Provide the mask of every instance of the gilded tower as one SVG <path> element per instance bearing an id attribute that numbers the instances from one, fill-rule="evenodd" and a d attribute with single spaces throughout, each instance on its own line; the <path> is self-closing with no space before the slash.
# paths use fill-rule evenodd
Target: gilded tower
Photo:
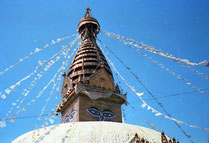
<path id="1" fill-rule="evenodd" d="M 88 7 L 86 13 L 80 21 L 78 25 L 78 31 L 82 40 L 81 44 L 67 73 L 63 73 L 64 79 L 62 89 L 62 99 L 61 103 L 57 107 L 57 112 L 60 112 L 62 116 L 62 123 L 72 122 L 87 121 L 103 121 L 122 122 L 121 106 L 126 100 L 126 96 L 120 93 L 119 85 L 115 85 L 113 76 L 110 68 L 102 52 L 98 46 L 96 42 L 97 35 L 100 31 L 100 26 L 97 20 L 93 18 Z"/>

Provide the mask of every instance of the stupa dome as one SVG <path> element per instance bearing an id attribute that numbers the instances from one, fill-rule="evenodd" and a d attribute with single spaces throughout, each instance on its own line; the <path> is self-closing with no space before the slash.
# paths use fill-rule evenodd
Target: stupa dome
<path id="1" fill-rule="evenodd" d="M 85 143 L 127 143 L 138 142 L 135 140 L 139 139 L 139 141 L 144 140 L 144 143 L 161 143 L 161 133 L 154 130 L 143 127 L 132 125 L 122 123 L 110 122 L 72 122 L 74 123 L 57 124 L 59 125 L 50 126 L 48 127 L 35 130 L 29 132 L 24 134 L 13 141 L 13 143 L 28 143 L 32 142 L 37 143 L 35 142 L 50 143 Z"/>

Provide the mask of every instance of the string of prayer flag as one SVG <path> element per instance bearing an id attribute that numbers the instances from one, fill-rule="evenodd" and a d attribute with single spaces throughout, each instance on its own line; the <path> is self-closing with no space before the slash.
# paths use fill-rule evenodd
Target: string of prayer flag
<path id="1" fill-rule="evenodd" d="M 65 69 L 65 66 L 69 63 L 66 61 L 62 63 L 62 66 L 61 66 L 53 77 L 47 84 L 39 93 L 36 97 L 26 104 L 29 106 L 37 100 L 44 92 L 49 86 L 52 82 L 54 82 L 55 79 L 57 75 L 60 71 Z M 22 108 L 24 109 L 21 109 L 14 114 L 13 115 L 11 119 L 15 119 L 16 115 L 17 115 L 22 111 L 26 110 L 26 107 Z M 77 48 L 76 47 L 73 51 L 73 53 L 68 57 L 68 61 L 70 60 L 72 56 L 76 51 Z M 78 39 L 76 39 L 71 43 L 71 47 L 73 46 Z M 19 108 L 19 107 L 20 106 L 16 107 Z"/>
<path id="2" fill-rule="evenodd" d="M 202 94 L 204 94 L 204 91 L 199 88 L 196 88 L 192 83 L 188 81 L 189 80 L 183 77 L 183 76 L 176 73 L 170 69 L 165 67 L 166 66 L 162 64 L 155 60 L 154 61 L 152 57 L 148 57 L 147 55 L 142 52 L 141 51 L 141 55 L 142 55 L 148 59 L 153 63 L 157 65 L 161 68 L 168 72 L 169 73 L 174 76 L 178 79 L 185 83 L 185 84 L 198 92 Z"/>
<path id="3" fill-rule="evenodd" d="M 17 62 L 13 65 L 12 65 L 4 70 L 0 72 L 0 76 L 6 72 L 10 70 L 19 64 L 28 59 L 34 55 L 42 51 L 55 44 L 70 38 L 76 35 L 77 34 L 72 34 L 71 36 L 67 36 L 62 38 L 57 38 L 56 42 L 55 40 L 52 40 L 52 42 L 48 44 L 46 44 L 41 48 L 37 48 L 27 56 L 23 58 L 20 58 L 18 62 Z"/>
<path id="4" fill-rule="evenodd" d="M 207 128 L 203 128 L 196 125 L 192 125 L 176 119 L 165 115 L 162 113 L 156 110 L 147 103 L 146 103 L 142 97 L 143 96 L 138 96 L 141 101 L 142 102 L 141 107 L 145 109 L 146 106 L 148 111 L 149 110 L 154 114 L 155 114 L 156 117 L 162 116 L 166 119 L 172 120 L 173 121 L 179 124 L 182 124 L 192 128 L 197 128 L 201 129 L 205 131 L 209 131 L 209 129 Z M 138 93 L 133 86 L 129 85 L 127 81 L 125 79 L 119 72 L 111 60 L 105 55 L 105 56 L 111 65 L 113 69 L 117 74 L 118 75 L 119 75 L 122 80 L 133 93 L 137 95 Z M 103 50 L 101 49 L 103 52 L 105 54 Z"/>
<path id="5" fill-rule="evenodd" d="M 50 97 L 48 99 L 47 97 L 46 103 L 43 107 L 41 111 L 40 116 L 36 119 L 40 121 L 41 119 L 41 115 L 44 113 L 49 101 L 51 100 L 51 96 L 53 95 L 55 89 L 56 88 L 57 93 L 58 91 L 59 93 L 59 87 L 61 86 L 58 86 L 57 85 L 55 81 L 52 88 L 52 89 L 50 93 Z M 68 64 L 71 58 L 75 53 L 78 49 L 80 45 L 80 42 L 79 45 L 78 44 L 77 48 L 74 49 L 71 55 L 67 58 L 66 59 L 63 63 L 63 65 L 61 66 L 64 71 L 65 68 Z M 49 118 L 45 118 L 45 120 L 44 125 L 41 126 L 48 126 L 48 121 L 47 121 L 48 119 L 51 124 L 55 121 L 53 119 Z M 59 81 L 61 80 L 62 70 L 57 78 L 57 81 Z M 54 111 L 54 107 L 51 112 L 52 114 Z M 69 51 L 67 51 L 66 53 L 68 56 Z M 38 123 L 36 126 L 37 129 L 38 125 Z M 60 82 L 59 83 L 58 85 L 60 85 Z M 58 96 L 57 94 L 56 96 Z M 56 87 L 57 86 L 57 89 Z"/>
<path id="6" fill-rule="evenodd" d="M 4 90 L 4 91 L 8 96 L 12 91 L 13 90 L 18 86 L 20 86 L 21 83 L 29 78 L 33 75 L 42 67 L 51 61 L 64 51 L 68 46 L 74 45 L 76 41 L 81 37 L 79 36 L 77 36 L 74 41 L 73 41 L 63 48 L 57 53 L 51 57 L 47 62 L 46 60 L 43 64 L 42 62 L 41 65 L 37 66 L 34 71 L 29 74 L 19 81 L 15 83 L 15 84 Z M 0 92 L 1 97 L 4 97 L 1 99 L 5 99 L 6 94 L 5 96 L 5 94 Z"/>
<path id="7" fill-rule="evenodd" d="M 189 81 L 181 75 L 179 75 L 174 72 L 168 68 L 167 68 L 162 64 L 155 60 L 153 60 L 153 58 L 148 56 L 142 52 L 140 52 L 141 54 L 143 56 L 149 60 L 153 63 L 157 65 L 161 68 L 163 69 L 172 75 L 177 77 L 177 79 L 181 80 L 183 82 L 188 86 L 200 93 L 203 94 L 204 94 L 204 91 L 200 89 L 195 87 L 191 82 L 187 82 Z M 142 81 L 139 81 L 137 76 L 132 72 L 130 68 L 125 65 L 123 61 L 108 48 L 102 41 L 98 39 L 103 45 L 106 49 L 112 53 L 123 65 L 140 83 L 144 88 L 144 85 L 140 82 Z M 139 51 L 137 51 L 138 52 L 139 54 Z M 151 93 L 150 95 L 152 96 Z M 158 104 L 160 105 L 159 102 Z"/>
<path id="8" fill-rule="evenodd" d="M 180 64 L 181 65 L 186 68 L 195 73 L 201 77 L 204 78 L 208 80 L 209 78 L 209 76 L 202 72 L 200 72 L 197 70 L 186 64 L 179 62 Z"/>
<path id="9" fill-rule="evenodd" d="M 20 102 L 21 97 L 20 97 L 15 101 L 17 102 L 13 102 L 12 105 L 15 106 L 16 106 L 17 109 L 19 109 L 19 107 L 23 104 L 24 100 L 28 97 L 27 96 L 33 88 L 33 86 L 34 88 L 40 78 L 44 75 L 43 74 L 47 72 L 49 68 L 51 68 L 52 65 L 57 62 L 60 58 L 56 58 L 54 62 L 50 64 L 50 62 L 46 65 L 47 69 L 47 70 L 42 71 L 38 74 L 37 75 L 32 81 L 30 85 L 29 83 L 29 87 L 28 87 L 23 90 L 25 92 L 22 92 L 23 97 L 21 101 Z M 8 115 L 13 111 L 14 107 L 13 106 L 8 112 L 6 115 L 6 116 L 10 116 Z M 26 110 L 24 106 L 22 109 L 24 111 Z M 19 105 L 17 104 L 20 103 Z M 47 66 L 48 65 L 50 66 Z"/>
<path id="10" fill-rule="evenodd" d="M 195 63 L 191 62 L 187 59 L 179 58 L 173 56 L 173 55 L 166 53 L 161 50 L 158 50 L 153 47 L 154 46 L 149 46 L 141 42 L 141 43 L 138 42 L 130 38 L 127 38 L 123 36 L 118 35 L 113 33 L 102 31 L 100 32 L 108 36 L 121 42 L 125 45 L 130 45 L 134 46 L 138 48 L 138 50 L 141 49 L 145 50 L 152 53 L 162 56 L 177 62 L 182 62 L 189 65 L 195 66 L 199 66 L 199 65 L 207 67 L 209 67 L 209 61 L 207 60 L 201 61 L 203 62 Z"/>

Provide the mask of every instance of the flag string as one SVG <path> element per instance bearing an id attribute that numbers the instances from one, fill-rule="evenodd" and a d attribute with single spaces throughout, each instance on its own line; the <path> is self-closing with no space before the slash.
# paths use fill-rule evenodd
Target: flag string
<path id="1" fill-rule="evenodd" d="M 46 100 L 46 104 L 42 107 L 40 115 L 44 114 L 45 111 L 47 106 L 50 101 L 56 87 L 56 92 L 59 92 L 60 88 L 59 84 L 60 85 L 59 83 L 57 87 L 57 85 L 55 81 L 52 87 L 52 91 L 51 89 L 50 95 Z M 66 58 L 64 62 L 63 61 L 63 66 L 64 68 L 62 70 L 66 69 L 66 67 L 71 59 L 72 57 L 78 49 L 79 46 L 76 47 L 78 48 L 75 48 L 71 54 L 67 57 Z M 57 76 L 57 81 L 60 81 L 62 77 L 61 74 L 62 76 L 62 71 L 60 71 L 60 73 L 58 77 Z M 42 120 L 41 119 L 41 116 L 37 118 L 38 121 Z M 46 121 L 43 123 L 46 125 L 48 125 L 48 122 Z M 52 119 L 48 121 L 52 122 L 51 123 L 53 122 Z M 38 126 L 38 122 L 36 125 L 36 129 Z M 67 54 L 68 56 L 69 51 L 68 49 Z"/>
<path id="2" fill-rule="evenodd" d="M 170 74 L 174 76 L 178 79 L 180 80 L 188 86 L 200 93 L 203 94 L 204 94 L 204 91 L 199 88 L 198 88 L 192 84 L 192 83 L 187 80 L 189 79 L 184 78 L 182 75 L 178 74 L 177 74 L 173 71 L 171 69 L 164 67 L 166 66 L 162 64 L 155 60 L 153 60 L 153 58 L 149 56 L 144 53 L 139 51 L 138 49 L 137 52 L 141 54 L 143 56 L 149 60 L 153 63 L 155 64 L 166 71 Z M 138 79 L 138 77 L 134 74 L 132 73 L 134 72 L 130 71 L 134 76 L 134 77 Z M 122 64 L 124 64 L 123 61 L 119 60 Z M 129 67 L 125 66 L 128 70 L 130 70 Z M 135 47 L 134 50 L 136 50 Z M 112 54 L 114 54 L 113 51 Z M 109 47 L 108 49 L 110 50 Z"/>
<path id="3" fill-rule="evenodd" d="M 142 102 L 143 104 L 140 106 L 143 108 L 147 107 L 147 110 L 151 110 L 153 114 L 154 112 L 155 116 L 162 116 L 166 119 L 168 119 L 176 122 L 176 123 L 185 125 L 192 128 L 197 128 L 201 129 L 205 131 L 209 131 L 209 129 L 207 128 L 203 128 L 196 125 L 192 125 L 176 119 L 165 115 L 162 113 L 156 110 L 147 103 L 146 103 L 142 97 L 143 93 L 138 93 L 133 86 L 129 85 L 127 81 L 125 79 L 119 72 L 113 63 L 106 55 L 103 50 L 102 50 L 105 55 L 105 56 L 111 65 L 114 71 L 119 75 L 122 80 L 131 91 L 136 95 L 137 95 Z"/>
<path id="4" fill-rule="evenodd" d="M 155 127 L 155 126 L 156 125 L 152 124 L 146 120 L 144 121 L 153 129 L 158 132 L 159 132 Z"/>
<path id="5" fill-rule="evenodd" d="M 120 62 L 133 76 L 139 83 L 148 93 L 163 110 L 166 114 L 167 116 L 171 117 L 170 113 L 168 113 L 168 112 L 165 108 L 163 104 L 158 101 L 157 99 L 151 92 L 142 82 L 136 74 L 132 72 L 132 70 L 128 67 L 126 65 L 112 50 L 109 50 L 111 49 L 107 47 L 102 41 L 98 39 L 107 50 L 115 57 L 116 57 L 117 60 L 120 61 Z M 191 140 L 191 136 L 186 133 L 180 125 L 179 125 L 175 122 L 174 122 L 175 124 L 182 132 L 192 143 L 193 141 Z"/>
<path id="6" fill-rule="evenodd" d="M 56 61 L 50 62 L 48 63 L 44 69 L 46 70 L 42 71 L 35 76 L 35 77 L 29 85 L 29 87 L 25 88 L 22 93 L 23 97 L 23 98 L 21 96 L 14 102 L 12 104 L 13 108 L 12 106 L 11 109 L 7 112 L 6 116 L 8 117 L 11 112 L 15 109 L 14 107 L 16 106 L 16 109 L 19 109 L 24 102 L 24 101 L 27 97 L 30 92 L 33 88 L 34 87 L 35 87 L 38 81 L 39 80 L 43 77 L 44 73 L 46 73 L 53 65 L 54 64 L 61 58 L 59 57 L 58 57 L 54 60 Z M 21 109 L 24 111 L 27 109 L 23 108 Z M 20 100 L 21 98 L 23 99 L 21 100 Z"/>
<path id="7" fill-rule="evenodd" d="M 54 81 L 60 71 L 65 69 L 64 64 L 66 63 L 63 63 L 59 69 L 57 71 L 53 77 L 47 84 L 48 85 L 44 86 L 44 88 L 40 91 L 36 97 L 27 103 L 27 105 L 31 105 L 32 103 L 36 102 L 37 99 L 41 97 L 44 92 L 49 86 L 51 83 L 54 83 Z M 21 110 L 20 110 L 13 115 L 14 116 L 15 116 L 21 112 Z M 75 40 L 72 45 L 73 46 L 77 40 Z M 75 48 L 74 50 L 76 50 Z"/>
<path id="8" fill-rule="evenodd" d="M 203 78 L 208 79 L 209 79 L 209 76 L 202 72 L 200 72 L 197 70 L 188 65 L 181 62 L 176 62 L 178 63 L 182 66 L 195 73 Z"/>
<path id="9" fill-rule="evenodd" d="M 12 104 L 14 106 L 16 106 L 17 109 L 21 108 L 20 107 L 24 102 L 24 101 L 27 97 L 27 96 L 33 88 L 37 84 L 38 80 L 39 80 L 43 77 L 44 73 L 46 73 L 53 65 L 54 64 L 59 60 L 60 60 L 60 58 L 58 55 L 55 60 L 50 61 L 45 67 L 43 71 L 39 72 L 33 80 L 29 85 L 29 87 L 25 88 L 22 93 L 23 97 L 24 96 L 22 100 L 20 101 L 21 97 L 20 97 L 16 100 L 16 104 L 14 101 Z M 11 108 L 6 115 L 6 116 L 10 116 L 9 115 L 14 108 L 14 107 L 11 107 Z M 65 57 L 65 53 L 65 52 L 60 53 Z M 25 107 L 21 109 L 24 111 L 27 109 Z M 73 47 L 71 47 L 67 49 L 67 53 L 71 48 Z M 17 103 L 20 102 L 20 104 L 18 106 Z"/>
<path id="10" fill-rule="evenodd" d="M 190 93 L 197 92 L 196 90 L 191 90 L 193 91 L 189 91 L 178 93 L 172 94 L 163 96 L 159 96 L 155 98 L 159 99 L 171 97 L 182 95 Z M 148 98 L 144 100 L 147 100 L 145 101 L 153 100 L 153 98 Z M 205 90 L 209 90 L 209 88 L 202 88 L 204 89 L 200 89 L 204 91 Z M 133 101 L 135 102 L 131 102 L 131 103 L 135 103 L 138 101 Z"/>
<path id="11" fill-rule="evenodd" d="M 52 82 L 54 82 L 55 79 L 58 73 L 63 69 L 65 69 L 65 66 L 63 66 L 67 63 L 63 62 L 62 65 L 58 70 L 53 77 L 47 84 L 39 93 L 36 97 L 27 103 L 28 106 L 35 102 L 44 92 L 49 86 Z M 21 108 L 20 110 L 16 112 L 16 113 L 12 115 L 12 119 L 16 117 L 16 115 L 17 115 L 22 111 L 23 111 Z M 71 47 L 75 44 L 79 37 L 77 38 L 71 43 Z M 1 122 L 0 120 L 0 125 L 3 121 L 4 123 L 5 125 L 5 120 L 2 120 Z M 76 49 L 75 47 L 74 51 L 74 53 Z M 69 61 L 70 59 L 69 58 L 71 57 L 68 57 Z M 22 108 L 25 109 L 25 108 L 26 107 Z"/>
<path id="12" fill-rule="evenodd" d="M 51 46 L 56 44 L 60 42 L 70 38 L 76 35 L 77 34 L 72 34 L 72 35 L 61 38 L 57 38 L 56 42 L 55 40 L 50 41 L 52 42 L 48 44 L 46 44 L 41 48 L 37 48 L 27 56 L 23 58 L 20 58 L 19 61 L 9 67 L 4 70 L 0 72 L 0 76 L 2 75 L 6 72 L 10 70 L 16 66 L 24 61 L 25 61 L 34 55 L 46 49 Z"/>
<path id="13" fill-rule="evenodd" d="M 140 43 L 132 39 L 112 33 L 103 31 L 101 31 L 101 33 L 119 41 L 125 45 L 131 48 L 133 48 L 130 46 L 133 46 L 137 48 L 133 50 L 135 50 L 139 51 L 139 49 L 142 49 L 149 52 L 165 57 L 172 60 L 186 68 L 200 76 L 206 79 L 209 79 L 209 76 L 202 72 L 200 72 L 193 68 L 187 65 L 193 65 L 191 66 L 200 65 L 204 66 L 209 67 L 209 61 L 204 60 L 204 61 L 197 63 L 192 63 L 188 61 L 190 60 L 177 58 L 173 56 L 168 54 L 169 53 L 162 52 L 161 50 L 157 50 L 152 46 L 145 45 L 144 43 Z"/>
<path id="14" fill-rule="evenodd" d="M 62 48 L 59 52 L 52 56 L 49 60 L 45 61 L 35 68 L 35 70 L 20 80 L 13 85 L 8 88 L 4 90 L 5 93 L 0 92 L 0 95 L 2 99 L 5 99 L 7 94 L 8 96 L 13 90 L 14 92 L 14 90 L 18 85 L 19 87 L 21 83 L 29 78 L 33 75 L 42 67 L 51 61 L 64 51 L 68 46 L 73 45 L 74 45 L 76 41 L 81 37 L 79 36 L 77 36 L 74 40 L 74 41 L 70 43 L 66 46 Z"/>
<path id="15" fill-rule="evenodd" d="M 15 117 L 15 120 L 22 119 L 35 118 L 39 116 L 41 115 L 32 115 L 31 116 L 27 116 Z M 40 116 L 49 116 L 53 114 L 55 115 L 55 113 L 50 113 L 52 112 L 45 114 L 44 114 Z M 11 120 L 11 118 L 2 118 L 4 119 L 0 119 L 1 120 L 6 120 L 4 121 L 8 120 Z"/>

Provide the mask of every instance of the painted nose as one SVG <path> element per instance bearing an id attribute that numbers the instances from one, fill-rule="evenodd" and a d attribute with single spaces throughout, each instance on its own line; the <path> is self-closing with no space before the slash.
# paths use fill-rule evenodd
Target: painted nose
<path id="1" fill-rule="evenodd" d="M 99 116 L 100 121 L 104 121 L 104 116 L 102 115 Z"/>

